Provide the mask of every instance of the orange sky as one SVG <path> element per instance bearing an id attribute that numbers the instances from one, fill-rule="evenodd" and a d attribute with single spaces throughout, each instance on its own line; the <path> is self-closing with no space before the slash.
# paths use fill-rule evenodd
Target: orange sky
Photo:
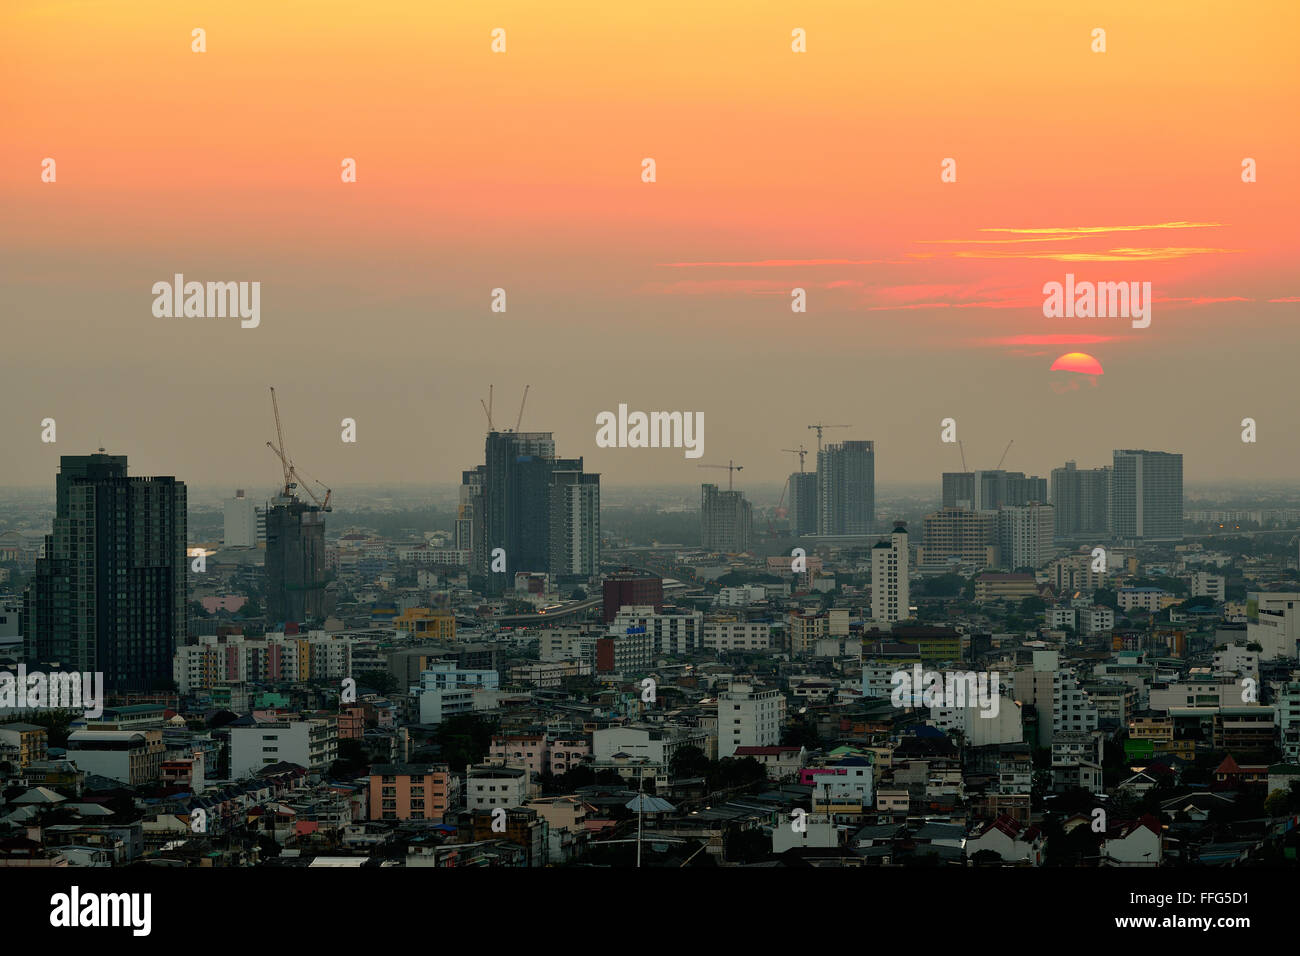
<path id="1" fill-rule="evenodd" d="M 594 449 L 593 414 L 618 406 L 703 410 L 710 421 L 708 458 L 747 457 L 778 480 L 806 421 L 844 416 L 881 443 L 882 477 L 923 479 L 950 464 L 935 443 L 938 418 L 961 408 L 995 448 L 1002 434 L 1038 451 L 1018 466 L 1044 472 L 1065 455 L 1091 460 L 1126 442 L 1189 452 L 1189 476 L 1294 475 L 1297 450 L 1266 443 L 1300 429 L 1289 384 L 1298 304 L 1297 38 L 1300 10 L 1294 2 L 904 3 L 563 4 L 46 2 L 11 1 L 0 14 L 4 279 L 11 345 L 0 361 L 14 422 L 0 425 L 0 440 L 26 447 L 52 405 L 66 418 L 68 442 L 107 440 L 167 473 L 201 469 L 218 482 L 262 475 L 265 384 L 274 380 L 301 414 L 305 445 L 337 477 L 450 481 L 477 459 L 487 381 L 512 394 L 531 382 L 530 421 L 615 480 L 698 481 L 679 458 Z M 263 281 L 263 326 L 166 325 L 149 315 L 149 287 L 179 271 L 198 279 Z M 1156 307 L 1148 330 L 1114 319 L 1043 319 L 1041 286 L 1069 272 L 1086 281 L 1151 281 Z M 1195 418 L 1222 412 L 1224 440 L 1244 413 L 1262 417 L 1256 459 L 1183 425 L 1189 376 L 1216 380 L 1197 390 Z M 1096 356 L 1107 372 L 1083 400 L 1045 387 L 1052 360 L 1075 349 Z M 168 410 L 157 396 L 179 386 L 173 370 L 224 406 Z M 922 405 L 909 411 L 886 397 L 916 387 L 900 364 L 934 371 Z M 37 448 L 14 464 L 13 481 L 46 481 L 53 450 Z M 358 416 L 371 456 L 337 445 L 340 415 Z M 493 287 L 509 290 L 506 316 L 486 310 Z M 792 287 L 808 289 L 809 313 L 790 314 Z M 1168 406 L 1144 431 L 1131 409 Z M 358 183 L 339 182 L 342 158 L 357 159 Z M 43 157 L 57 160 L 57 184 L 39 181 Z M 641 158 L 656 159 L 658 182 L 640 182 Z M 507 53 L 490 51 L 492 28 L 507 29 Z M 1241 182 L 1242 158 L 1257 160 L 1258 183 Z M 943 158 L 957 160 L 957 183 L 939 181 Z M 206 29 L 207 53 L 191 53 L 192 28 Z M 807 53 L 790 52 L 793 28 L 807 30 Z M 1091 52 L 1093 28 L 1106 29 L 1106 53 Z M 160 442 L 179 427 L 206 440 Z M 283 372 L 286 351 L 313 375 Z"/>

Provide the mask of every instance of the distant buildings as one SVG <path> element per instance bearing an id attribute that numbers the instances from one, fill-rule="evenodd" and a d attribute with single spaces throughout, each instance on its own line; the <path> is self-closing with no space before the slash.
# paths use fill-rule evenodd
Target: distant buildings
<path id="1" fill-rule="evenodd" d="M 701 542 L 704 549 L 730 553 L 740 553 L 750 550 L 752 536 L 752 507 L 741 491 L 722 491 L 714 484 L 702 484 L 701 489 Z"/>
<path id="2" fill-rule="evenodd" d="M 1051 473 L 1051 501 L 1055 509 L 1055 538 L 1063 540 L 1082 538 L 1103 538 L 1109 534 L 1111 469 L 1107 467 L 1079 470 L 1074 461 L 1067 461 L 1062 468 L 1053 469 Z"/>
<path id="3" fill-rule="evenodd" d="M 1036 502 L 1045 504 L 1048 500 L 1047 482 L 1044 478 L 999 470 L 986 470 L 960 473 L 944 473 L 942 477 L 942 507 L 979 511 L 990 511 L 1009 506 L 1022 506 Z"/>
<path id="4" fill-rule="evenodd" d="M 1000 559 L 1002 565 L 1011 569 L 1026 567 L 1038 568 L 1049 562 L 1056 554 L 1053 546 L 1054 530 L 1054 509 L 1052 505 L 1036 504 L 1005 507 L 997 512 Z"/>
<path id="5" fill-rule="evenodd" d="M 944 507 L 942 511 L 926 515 L 922 522 L 922 542 L 918 552 L 918 565 L 932 567 L 948 564 L 964 565 L 976 568 L 996 567 L 999 561 L 998 538 L 998 521 L 996 512 Z"/>
<path id="6" fill-rule="evenodd" d="M 788 514 L 792 532 L 796 535 L 809 535 L 816 534 L 818 529 L 818 481 L 816 472 L 800 472 L 789 475 L 789 509 Z"/>
<path id="7" fill-rule="evenodd" d="M 855 440 L 826 445 L 819 453 L 816 479 L 818 500 L 817 531 L 818 535 L 866 535 L 874 530 L 875 501 L 874 442 Z"/>
<path id="8" fill-rule="evenodd" d="M 1110 503 L 1113 536 L 1118 539 L 1140 541 L 1182 540 L 1183 534 L 1183 455 L 1142 450 L 1116 450 L 1113 454 L 1113 464 Z"/>
<path id="9" fill-rule="evenodd" d="M 187 501 L 185 484 L 172 477 L 127 477 L 127 457 L 101 453 L 84 456 L 62 456 L 56 484 L 56 517 L 24 602 L 25 655 L 31 663 L 57 663 L 65 670 L 103 673 L 106 691 L 144 691 L 171 679 L 173 650 L 187 636 Z"/>
<path id="10" fill-rule="evenodd" d="M 585 473 L 582 459 L 557 459 L 552 432 L 490 432 L 485 439 L 485 464 L 463 474 L 456 530 L 456 547 L 469 550 L 471 579 L 486 578 L 489 593 L 501 594 L 519 571 L 550 573 L 558 578 L 587 579 L 600 572 L 600 502 L 599 475 Z"/>
<path id="11" fill-rule="evenodd" d="M 238 489 L 234 498 L 224 500 L 224 508 L 223 543 L 225 547 L 252 548 L 265 541 L 266 531 L 265 523 L 266 519 L 265 511 L 255 506 L 251 498 L 246 497 L 243 489 Z"/>

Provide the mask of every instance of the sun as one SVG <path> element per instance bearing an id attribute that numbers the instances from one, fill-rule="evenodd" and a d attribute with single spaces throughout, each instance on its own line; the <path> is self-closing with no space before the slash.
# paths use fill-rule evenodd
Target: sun
<path id="1" fill-rule="evenodd" d="M 1104 371 L 1099 361 L 1094 357 L 1086 353 L 1078 352 L 1069 352 L 1056 359 L 1049 370 L 1056 371 L 1066 371 L 1089 375 L 1103 375 Z"/>

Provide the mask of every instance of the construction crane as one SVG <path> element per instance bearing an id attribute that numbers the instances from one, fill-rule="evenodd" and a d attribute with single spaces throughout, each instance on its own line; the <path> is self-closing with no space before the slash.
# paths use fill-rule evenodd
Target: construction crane
<path id="1" fill-rule="evenodd" d="M 488 429 L 489 433 L 495 430 L 493 423 L 492 414 L 493 385 L 489 384 L 489 398 L 486 403 L 480 398 L 480 403 L 486 415 L 488 423 Z"/>
<path id="2" fill-rule="evenodd" d="M 521 425 L 524 408 L 530 386 L 529 385 L 525 385 L 518 416 L 515 428 L 515 432 L 518 433 Z"/>
<path id="3" fill-rule="evenodd" d="M 1005 459 L 1015 439 L 1011 439 L 1006 447 L 997 465 L 995 470 L 1000 470 Z"/>
<path id="4" fill-rule="evenodd" d="M 811 424 L 806 427 L 809 429 L 815 429 L 817 433 L 818 449 L 818 455 L 822 449 L 822 437 L 823 429 L 834 428 L 847 428 L 851 425 L 839 425 L 825 424 L 820 422 L 815 424 Z"/>
<path id="5" fill-rule="evenodd" d="M 961 441 L 959 439 L 958 444 L 961 457 L 962 467 L 962 472 L 966 473 L 968 469 L 967 468 L 966 461 L 964 455 L 964 447 Z"/>
<path id="6" fill-rule="evenodd" d="M 804 465 L 807 449 L 800 444 L 799 449 L 781 449 L 783 451 L 798 455 L 799 459 L 799 473 L 804 473 L 805 469 Z"/>
<path id="7" fill-rule="evenodd" d="M 729 471 L 728 488 L 729 491 L 733 490 L 733 475 L 735 471 L 743 470 L 743 466 L 738 466 L 734 465 L 734 460 L 729 460 L 728 465 L 712 464 L 701 464 L 697 467 L 704 468 L 726 469 Z"/>
<path id="8" fill-rule="evenodd" d="M 267 445 L 279 458 L 282 465 L 284 480 L 281 496 L 287 498 L 294 498 L 293 490 L 300 487 L 322 511 L 331 511 L 332 490 L 316 479 L 311 479 L 325 489 L 325 495 L 323 499 L 319 497 L 307 486 L 305 481 L 288 456 L 284 449 L 283 429 L 274 387 L 270 387 L 279 446 L 267 441 Z"/>

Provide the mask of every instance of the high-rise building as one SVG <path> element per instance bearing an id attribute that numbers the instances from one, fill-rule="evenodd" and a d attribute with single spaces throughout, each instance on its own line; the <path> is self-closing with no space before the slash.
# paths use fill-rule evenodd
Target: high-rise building
<path id="1" fill-rule="evenodd" d="M 273 498 L 267 511 L 265 564 L 267 585 L 267 617 L 270 623 L 321 621 L 329 612 L 327 593 L 327 565 L 325 543 L 325 512 L 315 505 L 308 505 L 293 497 Z"/>
<path id="2" fill-rule="evenodd" d="M 714 484 L 702 484 L 701 489 L 701 535 L 703 548 L 730 553 L 741 553 L 749 550 L 752 530 L 752 507 L 740 491 L 722 491 Z"/>
<path id="3" fill-rule="evenodd" d="M 550 552 L 548 570 L 553 577 L 559 579 L 569 577 L 586 579 L 599 574 L 600 538 L 600 490 L 599 475 L 584 473 L 579 459 L 574 467 L 557 465 L 552 474 L 550 490 Z"/>
<path id="4" fill-rule="evenodd" d="M 935 568 L 950 564 L 963 565 L 975 568 L 997 567 L 999 562 L 997 513 L 992 511 L 977 511 L 960 508 L 946 508 L 941 511 L 924 516 L 922 526 L 922 544 L 918 551 L 918 566 Z"/>
<path id="5" fill-rule="evenodd" d="M 968 510 L 989 511 L 1008 506 L 1022 506 L 1032 503 L 1048 503 L 1048 488 L 1046 479 L 1035 476 L 1027 476 L 1022 472 L 1008 472 L 1001 470 L 984 470 L 975 472 L 944 473 L 942 477 L 942 507 Z"/>
<path id="6" fill-rule="evenodd" d="M 486 466 L 480 465 L 474 469 L 462 472 L 462 483 L 459 489 L 458 511 L 455 527 L 455 548 L 469 553 L 469 567 L 473 574 L 484 574 L 489 564 L 486 548 L 484 487 L 486 476 Z"/>
<path id="7" fill-rule="evenodd" d="M 1055 509 L 1056 537 L 1062 540 L 1102 537 L 1109 534 L 1111 469 L 1107 467 L 1079 470 L 1074 461 L 1067 461 L 1062 468 L 1053 469 L 1051 473 L 1051 501 Z"/>
<path id="8" fill-rule="evenodd" d="M 733 756 L 737 748 L 743 746 L 774 746 L 780 743 L 786 708 L 785 696 L 776 689 L 759 688 L 749 683 L 733 682 L 727 690 L 721 692 L 718 697 L 718 755 L 720 759 Z"/>
<path id="9" fill-rule="evenodd" d="M 808 535 L 817 533 L 818 499 L 817 492 L 817 476 L 815 472 L 800 472 L 789 475 L 789 518 L 792 532 L 796 535 Z"/>
<path id="10" fill-rule="evenodd" d="M 254 505 L 253 499 L 246 497 L 243 489 L 238 489 L 234 498 L 226 499 L 224 503 L 224 526 L 223 543 L 225 547 L 255 547 L 260 543 L 265 541 L 265 512 Z"/>
<path id="11" fill-rule="evenodd" d="M 956 473 L 948 472 L 942 474 L 942 509 L 975 510 L 975 482 L 976 474 L 972 472 L 966 472 Z"/>
<path id="12" fill-rule="evenodd" d="M 1003 566 L 1011 570 L 1023 567 L 1038 568 L 1047 563 L 1056 555 L 1053 545 L 1054 529 L 1054 507 L 1046 504 L 1029 504 L 1031 505 L 1005 507 L 997 512 L 998 522 L 1000 558 Z"/>
<path id="13" fill-rule="evenodd" d="M 819 452 L 817 473 L 818 519 L 817 531 L 819 535 L 841 535 L 870 534 L 874 527 L 875 494 L 874 471 L 874 441 L 846 441 L 827 445 Z"/>
<path id="14" fill-rule="evenodd" d="M 1114 537 L 1123 540 L 1181 540 L 1183 535 L 1183 460 L 1181 454 L 1136 450 L 1114 450 L 1110 500 L 1112 531 Z"/>
<path id="15" fill-rule="evenodd" d="M 909 565 L 908 534 L 901 524 L 896 526 L 889 538 L 879 542 L 872 548 L 872 618 L 878 623 L 893 623 L 910 618 Z"/>
<path id="16" fill-rule="evenodd" d="M 458 540 L 471 543 L 471 577 L 485 576 L 489 592 L 502 593 L 512 582 L 519 571 L 550 573 L 560 576 L 589 577 L 598 573 L 600 544 L 599 511 L 599 476 L 583 472 L 583 459 L 557 459 L 552 432 L 489 432 L 485 442 L 485 465 L 463 473 L 457 528 Z"/>
<path id="17" fill-rule="evenodd" d="M 28 661 L 40 665 L 56 663 L 66 671 L 103 672 L 106 691 L 146 691 L 172 679 L 172 655 L 187 634 L 187 494 L 185 484 L 172 477 L 127 477 L 127 457 L 101 453 L 84 456 L 62 456 L 56 483 L 56 512 L 51 535 L 45 537 L 45 555 L 37 560 L 34 577 L 25 594 L 23 615 L 25 651 Z"/>

